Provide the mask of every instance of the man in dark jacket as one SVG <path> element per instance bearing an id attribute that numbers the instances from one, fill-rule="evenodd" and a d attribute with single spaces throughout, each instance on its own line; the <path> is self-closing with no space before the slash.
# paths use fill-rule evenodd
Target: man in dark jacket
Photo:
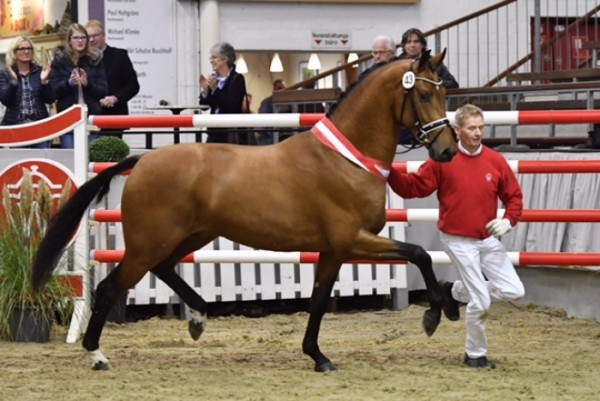
<path id="1" fill-rule="evenodd" d="M 106 45 L 104 28 L 103 24 L 97 20 L 91 20 L 87 22 L 86 27 L 89 37 L 91 46 L 96 48 L 102 50 L 103 54 L 102 58 L 108 84 L 109 95 L 100 100 L 103 115 L 125 115 L 129 114 L 128 105 L 128 101 L 138 94 L 140 87 L 136 72 L 130 59 L 127 50 Z M 115 130 L 110 134 L 107 133 L 103 135 L 110 135 L 122 138 L 122 132 L 114 132 Z M 122 131 L 121 128 L 116 131 Z"/>
<path id="2" fill-rule="evenodd" d="M 411 28 L 404 32 L 401 42 L 402 52 L 397 58 L 401 60 L 406 59 L 418 59 L 427 48 L 427 41 L 423 32 L 416 28 Z M 458 82 L 442 62 L 437 68 L 436 72 L 442 81 L 442 85 L 447 89 L 459 88 Z"/>

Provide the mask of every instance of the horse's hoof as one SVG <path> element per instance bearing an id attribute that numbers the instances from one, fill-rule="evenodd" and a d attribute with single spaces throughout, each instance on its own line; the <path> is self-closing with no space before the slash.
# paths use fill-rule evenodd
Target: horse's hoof
<path id="1" fill-rule="evenodd" d="M 444 280 L 440 280 L 439 284 L 441 288 L 444 303 L 443 306 L 443 310 L 444 314 L 448 320 L 455 321 L 459 320 L 460 314 L 459 303 L 452 296 L 452 289 L 453 283 Z"/>
<path id="2" fill-rule="evenodd" d="M 101 361 L 97 361 L 99 362 L 95 362 L 92 367 L 92 370 L 99 371 L 107 371 L 108 369 L 108 363 Z"/>
<path id="3" fill-rule="evenodd" d="M 427 310 L 424 314 L 422 325 L 425 332 L 429 337 L 434 334 L 440 322 L 440 314 L 434 314 L 431 310 Z"/>
<path id="4" fill-rule="evenodd" d="M 334 371 L 338 370 L 337 369 L 337 368 L 331 361 L 327 361 L 322 363 L 315 366 L 315 371 L 317 372 L 326 373 Z"/>
<path id="5" fill-rule="evenodd" d="M 191 336 L 194 341 L 198 340 L 204 330 L 204 323 L 193 319 L 189 321 L 188 325 L 188 329 Z"/>

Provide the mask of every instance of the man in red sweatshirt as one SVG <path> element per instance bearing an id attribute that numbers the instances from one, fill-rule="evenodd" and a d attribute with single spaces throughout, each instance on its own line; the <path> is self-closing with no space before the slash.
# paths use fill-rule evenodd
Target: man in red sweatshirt
<path id="1" fill-rule="evenodd" d="M 497 238 L 508 232 L 518 221 L 522 213 L 522 192 L 515 176 L 504 157 L 497 152 L 482 145 L 484 122 L 482 110 L 474 105 L 465 105 L 457 110 L 455 116 L 455 129 L 459 138 L 459 151 L 450 163 L 440 163 L 429 159 L 414 173 L 405 174 L 392 169 L 388 182 L 394 191 L 403 198 L 427 197 L 436 190 L 439 203 L 439 214 L 438 227 L 441 232 L 441 241 L 444 249 L 458 269 L 461 279 L 453 283 L 441 282 L 444 295 L 444 312 L 452 321 L 459 318 L 459 301 L 467 304 L 466 311 L 466 337 L 464 365 L 475 368 L 496 366 L 487 357 L 486 319 L 492 301 L 503 300 L 513 300 L 523 297 L 525 293 L 524 287 L 513 266 L 502 243 Z M 506 209 L 502 218 L 497 218 L 498 198 Z"/>

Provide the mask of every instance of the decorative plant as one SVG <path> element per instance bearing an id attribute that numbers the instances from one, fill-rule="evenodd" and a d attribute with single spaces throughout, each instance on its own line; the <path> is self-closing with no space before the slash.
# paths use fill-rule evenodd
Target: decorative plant
<path id="1" fill-rule="evenodd" d="M 127 157 L 130 151 L 129 146 L 124 141 L 117 137 L 111 136 L 105 136 L 97 139 L 91 143 L 90 147 L 89 158 L 91 162 L 113 162 L 120 161 Z"/>
<path id="2" fill-rule="evenodd" d="M 68 321 L 70 309 L 67 299 L 73 295 L 73 288 L 60 275 L 54 275 L 41 293 L 32 292 L 30 283 L 33 261 L 40 242 L 46 232 L 47 226 L 54 208 L 54 204 L 50 190 L 45 182 L 41 179 L 36 192 L 33 184 L 31 172 L 24 168 L 22 184 L 20 190 L 20 199 L 13 200 L 7 187 L 2 188 L 2 204 L 5 213 L 0 219 L 0 338 L 11 338 L 10 328 L 21 330 L 22 320 L 11 323 L 14 309 L 34 309 L 44 317 L 44 324 L 50 325 L 57 316 L 63 323 Z M 70 182 L 67 182 L 61 194 L 58 207 L 66 202 L 70 189 Z"/>

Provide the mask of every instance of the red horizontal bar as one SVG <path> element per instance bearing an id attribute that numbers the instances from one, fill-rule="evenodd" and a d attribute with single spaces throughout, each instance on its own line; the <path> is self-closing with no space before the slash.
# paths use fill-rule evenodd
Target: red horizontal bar
<path id="1" fill-rule="evenodd" d="M 600 222 L 600 210 L 592 209 L 529 209 L 523 211 L 520 222 Z M 95 221 L 102 222 L 121 222 L 121 210 L 112 210 L 98 209 L 93 212 Z M 389 209 L 386 211 L 387 221 L 398 222 L 408 222 L 408 209 Z"/>
<path id="2" fill-rule="evenodd" d="M 106 116 L 94 115 L 92 121 L 94 125 L 100 128 L 134 128 L 157 127 L 171 127 L 176 128 L 193 127 L 193 115 L 126 115 L 118 116 L 114 115 L 110 116 Z"/>

